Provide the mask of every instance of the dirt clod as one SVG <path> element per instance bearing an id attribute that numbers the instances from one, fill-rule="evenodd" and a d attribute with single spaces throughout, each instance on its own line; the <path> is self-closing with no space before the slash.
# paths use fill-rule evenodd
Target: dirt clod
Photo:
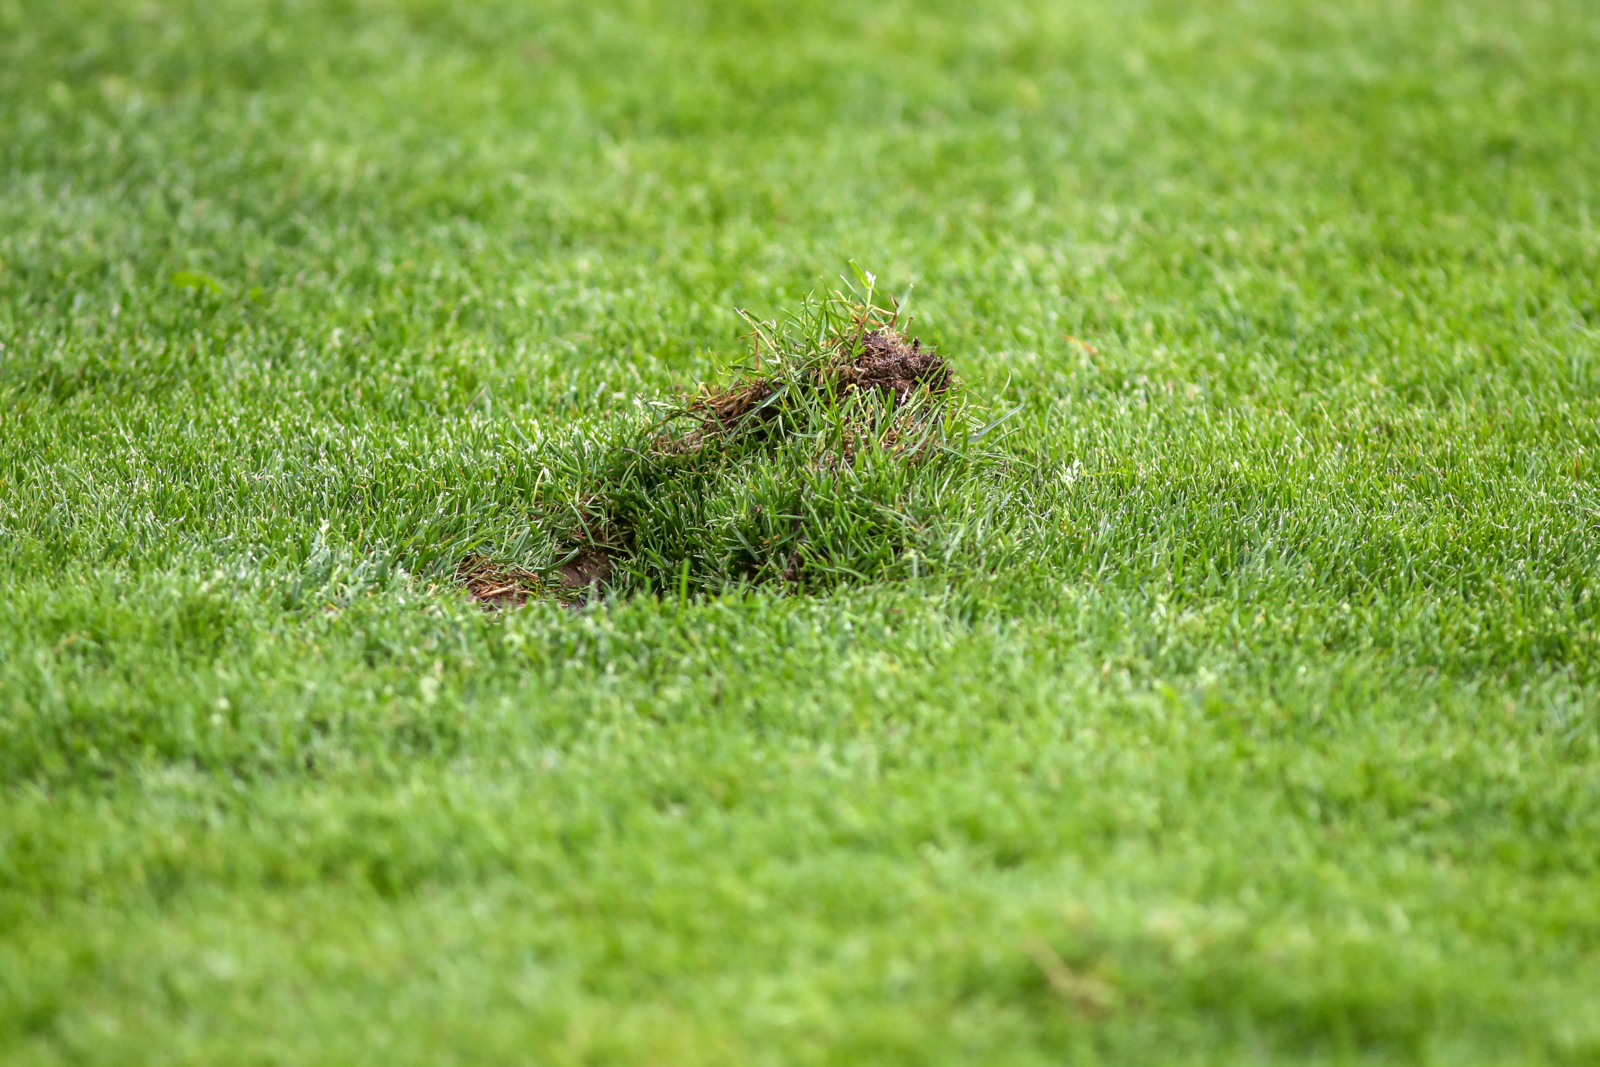
<path id="1" fill-rule="evenodd" d="M 842 365 L 837 372 L 838 381 L 844 388 L 877 389 L 893 393 L 896 403 L 904 402 L 920 387 L 932 394 L 942 394 L 949 388 L 952 376 L 948 363 L 931 348 L 923 349 L 918 339 L 909 342 L 889 328 L 884 328 L 865 333 L 860 341 L 861 352 L 856 358 Z"/>

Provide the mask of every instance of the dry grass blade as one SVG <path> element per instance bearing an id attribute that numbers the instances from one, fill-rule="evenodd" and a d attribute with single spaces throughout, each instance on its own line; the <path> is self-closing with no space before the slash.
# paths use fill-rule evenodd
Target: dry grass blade
<path id="1" fill-rule="evenodd" d="M 1036 940 L 1025 945 L 1025 950 L 1039 967 L 1051 989 L 1073 1004 L 1082 1014 L 1094 1016 L 1103 1015 L 1116 1007 L 1119 1001 L 1116 990 L 1100 979 L 1074 971 L 1047 943 Z"/>

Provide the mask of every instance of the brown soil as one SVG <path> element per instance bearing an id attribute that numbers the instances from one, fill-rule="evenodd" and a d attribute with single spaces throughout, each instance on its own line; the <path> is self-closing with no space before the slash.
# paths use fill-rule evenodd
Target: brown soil
<path id="1" fill-rule="evenodd" d="M 888 328 L 867 332 L 861 339 L 862 352 L 853 360 L 841 366 L 837 372 L 837 380 L 844 388 L 877 389 L 894 394 L 896 404 L 906 401 L 912 393 L 923 387 L 931 394 L 941 394 L 948 390 L 952 377 L 948 363 L 931 348 L 924 349 L 916 338 L 908 344 L 904 338 Z"/>
<path id="2" fill-rule="evenodd" d="M 556 569 L 556 574 L 562 589 L 583 589 L 595 586 L 610 578 L 612 561 L 610 552 L 603 547 L 590 545 L 579 550 L 577 554 Z"/>

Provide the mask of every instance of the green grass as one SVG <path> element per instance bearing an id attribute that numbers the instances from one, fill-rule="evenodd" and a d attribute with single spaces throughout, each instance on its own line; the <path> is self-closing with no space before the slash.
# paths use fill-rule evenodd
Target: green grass
<path id="1" fill-rule="evenodd" d="M 759 3 L 0 0 L 0 1058 L 16 1063 L 1592 1063 L 1600 1051 L 1600 13 L 1589 3 Z M 959 373 L 963 426 L 1017 411 L 980 444 L 953 435 L 926 464 L 882 449 L 830 466 L 827 439 L 619 468 L 682 390 L 725 381 L 750 329 L 836 284 L 852 258 L 872 270 Z M 549 569 L 595 494 L 628 514 L 637 554 L 597 604 L 483 612 L 453 580 L 463 558 Z M 802 533 L 811 578 L 778 582 L 755 542 Z M 806 509 L 799 526 L 756 527 L 745 504 Z"/>

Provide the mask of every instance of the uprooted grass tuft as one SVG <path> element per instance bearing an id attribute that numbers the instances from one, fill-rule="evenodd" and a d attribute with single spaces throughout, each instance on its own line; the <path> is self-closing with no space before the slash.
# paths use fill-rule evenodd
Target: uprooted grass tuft
<path id="1" fill-rule="evenodd" d="M 944 357 L 903 330 L 899 308 L 874 304 L 869 290 L 865 300 L 839 293 L 807 299 L 798 312 L 767 323 L 750 318 L 752 352 L 724 386 L 706 386 L 659 406 L 653 420 L 548 446 L 549 479 L 541 489 L 551 588 L 566 599 L 604 586 L 620 591 L 713 591 L 745 584 L 780 583 L 799 589 L 821 589 L 843 582 L 913 576 L 946 563 L 977 525 L 990 524 L 999 502 L 999 457 L 977 447 L 985 430 Z"/>
<path id="2" fill-rule="evenodd" d="M 657 449 L 690 453 L 710 442 L 726 448 L 736 435 L 757 431 L 804 435 L 821 416 L 834 411 L 851 424 L 839 457 L 846 458 L 864 430 L 885 410 L 914 414 L 910 422 L 919 423 L 942 416 L 954 378 L 947 361 L 915 338 L 908 339 L 898 331 L 899 308 L 885 309 L 835 293 L 829 299 L 807 302 L 799 315 L 787 317 L 783 327 L 750 319 L 755 365 L 734 385 L 715 392 L 706 389 L 668 416 L 668 424 L 688 420 L 693 426 L 687 433 L 664 433 L 655 440 Z M 907 420 L 896 420 L 896 439 Z"/>

